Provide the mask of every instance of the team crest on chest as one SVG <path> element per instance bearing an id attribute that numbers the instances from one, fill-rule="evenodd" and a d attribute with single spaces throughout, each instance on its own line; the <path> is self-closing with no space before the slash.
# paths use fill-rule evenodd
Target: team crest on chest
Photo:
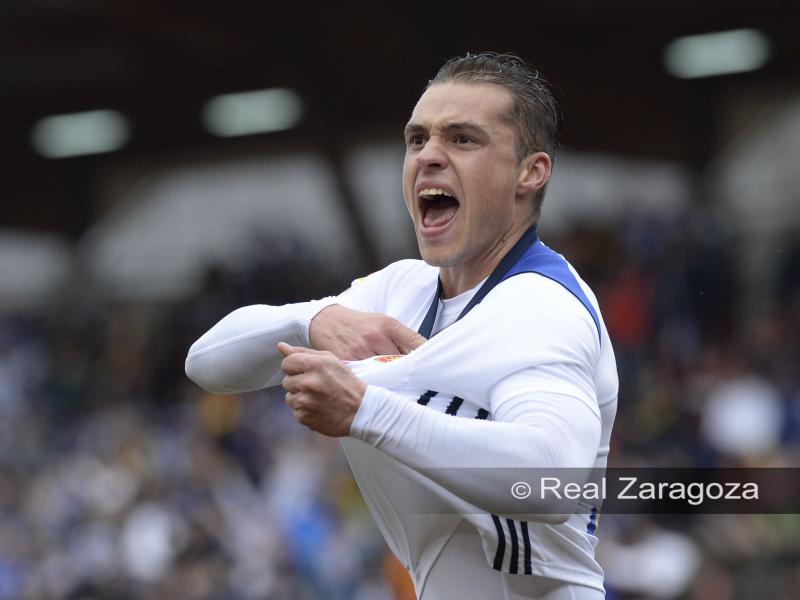
<path id="1" fill-rule="evenodd" d="M 399 359 L 403 357 L 403 355 L 383 355 L 375 358 L 375 362 L 384 363 L 388 363 Z"/>

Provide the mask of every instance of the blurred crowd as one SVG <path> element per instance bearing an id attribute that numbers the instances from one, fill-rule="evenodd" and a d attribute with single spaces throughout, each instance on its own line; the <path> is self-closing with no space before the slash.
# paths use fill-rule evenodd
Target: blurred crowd
<path id="1" fill-rule="evenodd" d="M 277 257 L 264 241 L 266 257 L 236 270 L 210 269 L 202 292 L 179 302 L 116 302 L 86 285 L 77 285 L 48 309 L 0 316 L 0 600 L 126 599 L 236 600 L 323 599 L 392 600 L 406 597 L 407 581 L 395 569 L 365 508 L 336 441 L 312 434 L 295 424 L 277 389 L 226 398 L 206 393 L 186 379 L 182 367 L 188 346 L 233 307 L 257 303 L 278 304 L 336 293 L 361 272 L 334 277 L 318 258 L 304 254 L 302 243 Z M 590 223 L 544 241 L 568 257 L 597 292 L 618 358 L 621 391 L 610 461 L 612 466 L 797 466 L 800 449 L 800 238 L 789 236 L 770 266 L 773 284 L 754 310 L 738 267 L 747 248 L 711 209 L 695 208 L 691 214 L 659 218 L 630 214 L 612 230 Z M 800 598 L 800 518 L 796 515 L 720 515 L 682 516 L 604 515 L 598 531 L 609 598 L 675 598 L 698 599 Z"/>
<path id="2" fill-rule="evenodd" d="M 728 468 L 797 467 L 800 463 L 800 236 L 788 234 L 776 245 L 773 262 L 759 267 L 769 274 L 770 289 L 749 290 L 744 265 L 748 247 L 740 235 L 726 227 L 726 219 L 710 206 L 694 206 L 689 213 L 659 219 L 631 213 L 615 231 L 579 228 L 553 243 L 585 274 L 596 290 L 615 350 L 620 378 L 620 396 L 609 462 L 612 467 Z M 604 515 L 601 522 L 599 554 L 610 598 L 764 599 L 800 599 L 800 515 Z"/>

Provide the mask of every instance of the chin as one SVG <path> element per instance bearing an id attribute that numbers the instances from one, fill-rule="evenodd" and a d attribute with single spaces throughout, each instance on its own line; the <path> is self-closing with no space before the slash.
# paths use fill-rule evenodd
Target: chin
<path id="1" fill-rule="evenodd" d="M 428 265 L 438 267 L 451 267 L 457 262 L 454 257 L 440 250 L 427 248 L 427 249 L 420 247 L 420 254 L 422 258 Z"/>

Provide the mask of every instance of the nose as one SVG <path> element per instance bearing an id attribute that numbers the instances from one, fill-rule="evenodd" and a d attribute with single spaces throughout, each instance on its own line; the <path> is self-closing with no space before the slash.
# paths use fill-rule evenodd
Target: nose
<path id="1" fill-rule="evenodd" d="M 432 135 L 426 142 L 424 146 L 417 155 L 417 161 L 419 168 L 440 169 L 446 167 L 448 163 L 447 155 L 438 137 Z"/>

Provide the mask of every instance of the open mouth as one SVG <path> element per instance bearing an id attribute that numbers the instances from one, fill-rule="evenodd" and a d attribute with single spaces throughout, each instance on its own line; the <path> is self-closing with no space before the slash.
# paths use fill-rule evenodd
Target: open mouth
<path id="1" fill-rule="evenodd" d="M 421 190 L 418 195 L 420 206 L 423 226 L 427 228 L 436 228 L 443 227 L 453 219 L 457 212 L 459 207 L 459 200 L 441 188 L 426 188 Z"/>

